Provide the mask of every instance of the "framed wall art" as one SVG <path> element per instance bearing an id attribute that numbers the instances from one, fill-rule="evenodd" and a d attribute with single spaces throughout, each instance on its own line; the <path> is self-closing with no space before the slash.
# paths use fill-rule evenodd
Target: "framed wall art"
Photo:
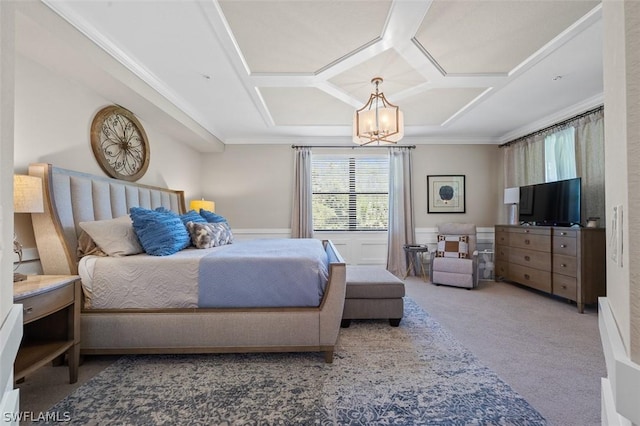
<path id="1" fill-rule="evenodd" d="M 427 175 L 427 182 L 428 213 L 465 213 L 465 175 Z"/>

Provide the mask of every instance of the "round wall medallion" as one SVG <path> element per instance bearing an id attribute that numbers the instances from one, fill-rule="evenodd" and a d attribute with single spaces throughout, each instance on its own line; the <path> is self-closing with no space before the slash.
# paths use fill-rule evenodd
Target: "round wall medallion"
<path id="1" fill-rule="evenodd" d="M 124 108 L 115 105 L 106 107 L 99 111 L 94 118 L 91 127 L 91 142 L 93 153 L 101 168 L 111 177 L 128 181 L 136 181 L 142 177 L 148 168 L 150 155 L 147 137 L 142 125 L 132 113 Z"/>

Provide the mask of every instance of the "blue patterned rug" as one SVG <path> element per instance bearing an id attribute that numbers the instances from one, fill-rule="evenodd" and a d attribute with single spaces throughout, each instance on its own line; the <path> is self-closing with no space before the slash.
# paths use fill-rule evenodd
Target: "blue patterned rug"
<path id="1" fill-rule="evenodd" d="M 67 414 L 71 424 L 157 425 L 161 424 L 208 425 L 546 425 L 545 419 L 493 372 L 480 364 L 476 358 L 410 299 L 405 298 L 405 316 L 399 328 L 390 327 L 386 321 L 353 321 L 350 328 L 342 329 L 333 364 L 324 364 L 322 355 L 317 353 L 124 356 L 48 411 Z"/>

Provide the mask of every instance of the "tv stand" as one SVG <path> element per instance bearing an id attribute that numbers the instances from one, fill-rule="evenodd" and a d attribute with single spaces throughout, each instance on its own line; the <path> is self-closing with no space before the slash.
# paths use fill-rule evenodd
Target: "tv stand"
<path id="1" fill-rule="evenodd" d="M 585 304 L 596 303 L 599 296 L 604 296 L 606 292 L 605 251 L 605 228 L 581 228 L 546 226 L 495 225 L 495 272 L 497 278 L 516 283 L 575 302 L 579 312 L 583 313 Z"/>

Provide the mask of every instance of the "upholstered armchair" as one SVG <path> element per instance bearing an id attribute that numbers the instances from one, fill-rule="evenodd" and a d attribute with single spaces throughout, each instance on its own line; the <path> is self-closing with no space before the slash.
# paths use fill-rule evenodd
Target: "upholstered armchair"
<path id="1" fill-rule="evenodd" d="M 461 287 L 469 289 L 477 287 L 478 282 L 477 269 L 477 252 L 476 247 L 477 241 L 476 228 L 475 224 L 451 223 L 438 225 L 438 248 L 431 252 L 429 270 L 430 279 L 433 284 Z"/>

